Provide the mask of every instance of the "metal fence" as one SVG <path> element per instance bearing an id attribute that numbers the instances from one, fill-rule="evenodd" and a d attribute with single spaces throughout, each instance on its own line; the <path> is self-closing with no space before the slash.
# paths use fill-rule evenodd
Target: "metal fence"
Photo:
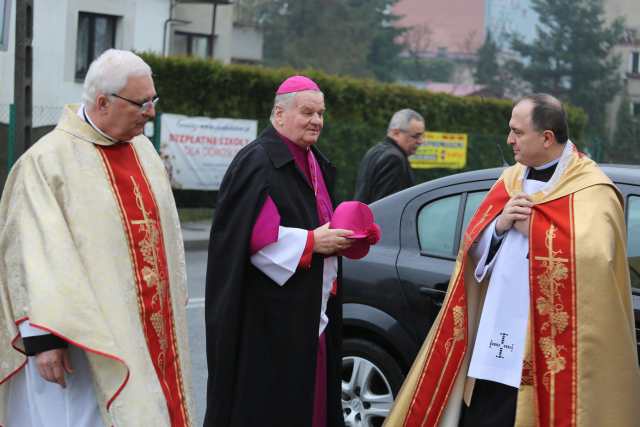
<path id="1" fill-rule="evenodd" d="M 2 189 L 8 173 L 20 154 L 16 152 L 15 129 L 15 110 L 12 104 L 0 104 L 0 192 Z M 32 140 L 29 142 L 32 144 L 54 128 L 61 116 L 64 106 L 34 106 L 32 113 Z M 148 133 L 157 149 L 159 149 L 160 125 L 160 114 L 157 114 L 155 123 L 150 124 Z"/>
<path id="2" fill-rule="evenodd" d="M 59 120 L 63 110 L 63 106 L 34 106 L 32 113 L 32 127 L 35 128 L 48 127 L 52 127 L 56 125 Z"/>
<path id="3" fill-rule="evenodd" d="M 13 104 L 0 104 L 0 188 L 2 188 L 7 175 L 12 166 L 20 153 L 16 153 L 15 128 L 15 109 Z M 28 141 L 32 144 L 54 127 L 58 121 L 62 112 L 63 107 L 59 106 L 34 106 L 32 113 L 32 141 Z"/>

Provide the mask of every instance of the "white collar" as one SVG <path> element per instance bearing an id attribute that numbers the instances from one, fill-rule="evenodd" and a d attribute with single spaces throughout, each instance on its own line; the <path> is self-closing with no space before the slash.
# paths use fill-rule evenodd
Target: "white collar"
<path id="1" fill-rule="evenodd" d="M 568 139 L 560 157 L 550 162 L 535 169 L 543 169 L 550 166 L 557 161 L 558 165 L 552 176 L 541 190 L 545 194 L 551 191 L 563 174 L 573 155 L 574 149 L 574 144 Z M 524 181 L 528 175 L 529 167 L 525 167 L 520 179 L 524 184 Z"/>
<path id="2" fill-rule="evenodd" d="M 101 135 L 107 139 L 113 142 L 118 142 L 118 140 L 114 138 L 111 137 L 97 127 L 93 122 L 88 114 L 86 114 L 86 109 L 84 104 L 81 104 L 79 108 L 78 109 L 77 114 L 82 120 L 86 120 L 94 130 L 95 130 Z"/>
<path id="3" fill-rule="evenodd" d="M 553 160 L 542 165 L 537 167 L 533 167 L 533 169 L 538 170 L 543 170 L 553 165 L 558 163 L 560 160 L 561 155 L 559 157 Z M 562 153 L 561 154 L 562 156 Z"/>

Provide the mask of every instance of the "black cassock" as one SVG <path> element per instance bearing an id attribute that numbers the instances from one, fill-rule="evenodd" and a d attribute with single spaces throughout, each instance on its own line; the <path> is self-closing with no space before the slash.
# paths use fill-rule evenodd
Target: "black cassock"
<path id="1" fill-rule="evenodd" d="M 415 179 L 406 155 L 393 139 L 387 137 L 385 141 L 369 149 L 361 161 L 356 182 L 356 187 L 354 199 L 369 204 L 377 200 L 415 185 Z"/>
<path id="2" fill-rule="evenodd" d="M 314 253 L 311 268 L 299 270 L 281 287 L 250 263 L 250 241 L 252 228 L 268 194 L 279 210 L 282 226 L 311 230 L 319 226 L 314 191 L 296 164 L 288 148 L 271 125 L 255 140 L 237 154 L 222 181 L 212 229 L 207 266 L 205 311 L 208 367 L 207 407 L 204 425 L 208 427 L 246 426 L 309 427 L 312 421 L 324 257 Z M 341 405 L 340 352 L 342 315 L 341 310 L 342 293 L 339 285 L 337 295 L 329 298 L 326 312 L 329 322 L 325 331 L 327 350 L 327 426 L 344 426 Z M 322 171 L 328 191 L 332 193 L 336 170 L 317 149 L 312 148 Z"/>

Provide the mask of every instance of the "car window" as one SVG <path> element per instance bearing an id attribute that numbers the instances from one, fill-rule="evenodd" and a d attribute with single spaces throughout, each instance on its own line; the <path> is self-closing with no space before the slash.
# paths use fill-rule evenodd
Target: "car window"
<path id="1" fill-rule="evenodd" d="M 437 200 L 422 207 L 418 214 L 418 234 L 421 250 L 422 252 L 430 255 L 443 256 L 455 256 L 454 251 L 456 231 L 461 195 L 456 195 Z"/>
<path id="2" fill-rule="evenodd" d="M 462 228 L 463 234 L 466 230 L 467 226 L 473 215 L 476 211 L 478 207 L 488 192 L 489 191 L 477 191 L 479 192 L 468 193 L 465 205 L 463 224 Z"/>
<path id="3" fill-rule="evenodd" d="M 631 196 L 628 198 L 627 211 L 627 246 L 628 260 L 630 269 L 631 283 L 634 288 L 640 289 L 640 196 Z"/>

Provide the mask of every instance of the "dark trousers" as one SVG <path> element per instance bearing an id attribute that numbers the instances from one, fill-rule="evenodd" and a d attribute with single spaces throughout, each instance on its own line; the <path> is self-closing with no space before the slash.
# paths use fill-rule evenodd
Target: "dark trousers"
<path id="1" fill-rule="evenodd" d="M 502 384 L 490 381 L 477 379 L 476 381 L 471 401 L 471 406 L 467 407 L 463 401 L 459 427 L 513 427 L 515 422 L 518 389 Z"/>

